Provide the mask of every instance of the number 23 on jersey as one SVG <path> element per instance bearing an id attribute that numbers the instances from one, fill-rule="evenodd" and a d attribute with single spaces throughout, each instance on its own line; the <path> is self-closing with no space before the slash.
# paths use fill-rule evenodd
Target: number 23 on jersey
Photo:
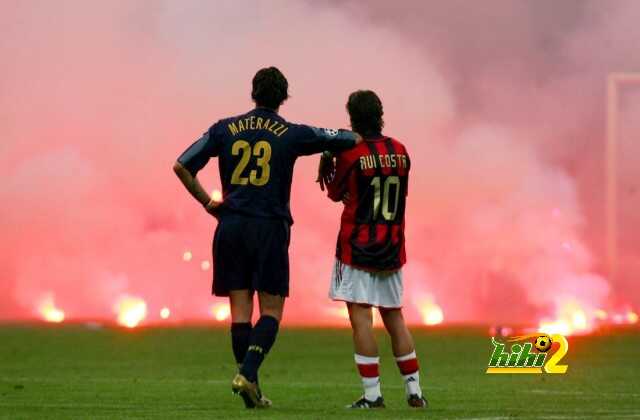
<path id="1" fill-rule="evenodd" d="M 255 143 L 253 147 L 246 140 L 237 140 L 232 144 L 231 154 L 234 156 L 240 156 L 240 159 L 232 174 L 231 180 L 231 184 L 236 185 L 246 185 L 249 183 L 256 186 L 263 186 L 268 183 L 270 176 L 270 162 L 272 151 L 270 144 L 266 141 L 262 140 Z M 249 173 L 247 178 L 245 170 L 252 158 L 255 158 L 255 163 L 256 169 L 252 169 Z"/>

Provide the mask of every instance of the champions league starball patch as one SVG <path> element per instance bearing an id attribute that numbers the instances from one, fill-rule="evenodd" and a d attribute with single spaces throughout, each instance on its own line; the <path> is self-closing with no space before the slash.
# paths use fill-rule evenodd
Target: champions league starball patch
<path id="1" fill-rule="evenodd" d="M 329 136 L 334 137 L 338 134 L 338 130 L 334 129 L 332 129 L 324 128 L 323 131 Z"/>

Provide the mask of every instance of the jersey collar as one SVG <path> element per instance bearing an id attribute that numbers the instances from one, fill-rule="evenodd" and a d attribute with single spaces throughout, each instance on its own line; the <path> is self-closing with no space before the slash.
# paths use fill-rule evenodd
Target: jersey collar
<path id="1" fill-rule="evenodd" d="M 387 138 L 388 137 L 384 136 L 380 133 L 374 133 L 374 134 L 363 136 L 364 140 L 370 142 L 375 142 L 383 140 Z"/>
<path id="2" fill-rule="evenodd" d="M 270 108 L 258 106 L 254 108 L 254 111 L 259 111 L 272 113 L 277 114 L 279 113 L 275 110 Z"/>

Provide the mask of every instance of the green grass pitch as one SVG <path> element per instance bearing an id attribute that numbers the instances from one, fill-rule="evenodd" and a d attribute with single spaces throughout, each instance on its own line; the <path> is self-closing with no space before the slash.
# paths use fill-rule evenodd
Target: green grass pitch
<path id="1" fill-rule="evenodd" d="M 382 331 L 378 332 L 382 358 L 381 377 L 387 409 L 375 411 L 347 411 L 343 406 L 360 396 L 361 390 L 354 364 L 349 330 L 283 328 L 276 344 L 261 372 L 262 389 L 275 403 L 270 410 L 244 410 L 239 398 L 231 394 L 230 385 L 234 370 L 227 329 L 208 328 L 145 328 L 134 330 L 111 328 L 91 330 L 81 325 L 50 326 L 0 326 L 0 419 L 123 419 L 127 418 L 210 419 L 237 418 L 248 415 L 261 419 L 396 418 L 533 418 L 556 419 L 611 418 L 640 418 L 640 335 L 638 330 L 622 330 L 594 336 L 569 338 L 568 373 L 564 375 L 489 375 L 484 373 L 492 347 L 485 330 L 464 328 L 414 329 L 423 385 L 432 406 L 426 411 L 411 410 L 405 403 L 402 383 L 390 353 L 388 340 Z"/>

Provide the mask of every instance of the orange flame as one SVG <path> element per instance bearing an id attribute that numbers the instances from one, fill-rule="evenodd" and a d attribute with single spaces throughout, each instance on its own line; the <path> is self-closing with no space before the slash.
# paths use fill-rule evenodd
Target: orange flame
<path id="1" fill-rule="evenodd" d="M 191 261 L 192 257 L 193 257 L 192 252 L 187 250 L 183 254 L 183 261 L 187 262 Z"/>
<path id="2" fill-rule="evenodd" d="M 588 328 L 588 324 L 587 319 L 585 313 L 581 310 L 577 310 L 571 314 L 571 320 L 573 327 L 578 330 L 584 330 Z"/>
<path id="3" fill-rule="evenodd" d="M 564 320 L 558 320 L 554 321 L 541 321 L 538 330 L 549 335 L 558 334 L 565 336 L 572 335 L 573 331 L 570 324 Z"/>
<path id="4" fill-rule="evenodd" d="M 209 261 L 207 260 L 205 260 L 201 262 L 201 269 L 204 271 L 206 271 L 210 269 L 211 265 Z"/>
<path id="5" fill-rule="evenodd" d="M 211 194 L 211 198 L 215 201 L 218 202 L 222 201 L 223 196 L 221 191 L 217 189 L 214 189 Z"/>
<path id="6" fill-rule="evenodd" d="M 147 317 L 147 305 L 145 301 L 139 298 L 130 296 L 123 296 L 115 303 L 114 310 L 117 315 L 117 321 L 119 324 L 128 328 L 134 328 Z"/>
<path id="7" fill-rule="evenodd" d="M 170 317 L 171 313 L 170 309 L 167 307 L 163 307 L 160 312 L 160 317 L 163 319 L 167 319 Z"/>
<path id="8" fill-rule="evenodd" d="M 599 320 L 604 320 L 608 318 L 608 315 L 606 311 L 601 309 L 597 309 L 594 313 L 595 317 Z"/>
<path id="9" fill-rule="evenodd" d="M 64 321 L 65 317 L 64 311 L 56 307 L 54 301 L 53 296 L 50 295 L 45 298 L 38 307 L 38 311 L 43 318 L 46 322 L 59 323 Z"/>
<path id="10" fill-rule="evenodd" d="M 326 312 L 334 317 L 349 321 L 349 312 L 347 306 L 341 306 L 339 307 L 332 307 L 326 308 Z M 383 321 L 379 311 L 373 308 L 372 313 L 372 324 L 374 328 L 380 328 L 384 326 L 384 322 Z M 337 325 L 343 325 L 342 323 Z"/>
<path id="11" fill-rule="evenodd" d="M 577 333 L 585 333 L 590 331 L 593 327 L 585 311 L 577 301 L 573 300 L 569 300 L 560 306 L 557 312 L 557 319 L 553 320 L 544 320 L 540 322 L 538 330 L 548 334 L 559 334 L 565 336 L 571 335 Z M 593 316 L 599 317 L 595 311 Z"/>
<path id="12" fill-rule="evenodd" d="M 333 307 L 327 308 L 327 312 L 334 316 L 344 319 L 348 320 L 349 319 L 349 315 L 348 310 L 346 306 L 342 306 L 340 307 Z"/>
<path id="13" fill-rule="evenodd" d="M 229 304 L 225 303 L 218 303 L 220 304 L 216 304 L 212 305 L 211 309 L 211 313 L 214 318 L 218 321 L 223 321 L 229 318 L 230 314 L 230 309 Z"/>
<path id="14" fill-rule="evenodd" d="M 437 325 L 443 322 L 444 318 L 443 312 L 440 306 L 435 303 L 431 301 L 424 301 L 419 307 L 423 322 L 426 325 Z"/>

